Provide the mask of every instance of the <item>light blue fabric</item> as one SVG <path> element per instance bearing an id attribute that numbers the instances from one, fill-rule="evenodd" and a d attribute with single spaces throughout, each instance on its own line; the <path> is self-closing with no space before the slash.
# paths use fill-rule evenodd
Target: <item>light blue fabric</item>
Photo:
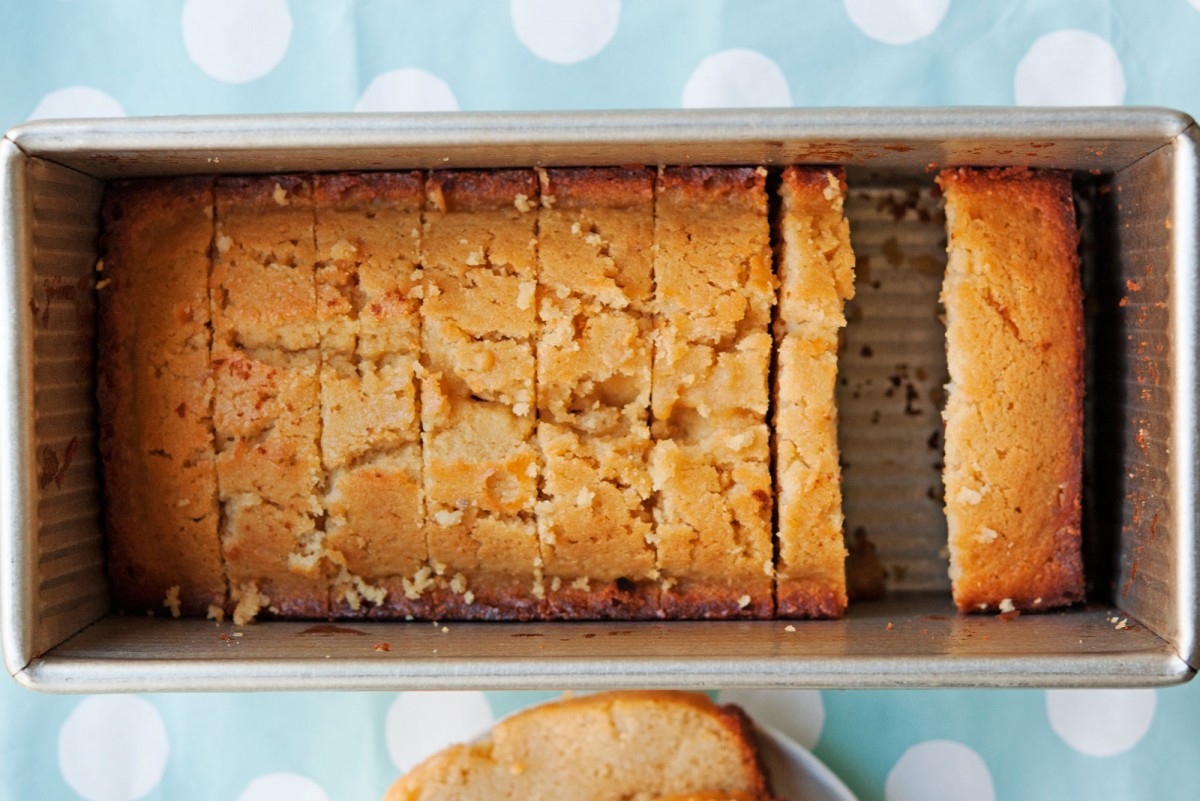
<path id="1" fill-rule="evenodd" d="M 1010 104 L 1041 90 L 1063 102 L 1099 97 L 1107 102 L 1172 106 L 1195 115 L 1200 106 L 1200 0 L 1156 0 L 1152 2 L 948 0 L 948 11 L 931 32 L 902 45 L 879 41 L 857 26 L 846 9 L 870 7 L 872 1 L 725 3 L 708 0 L 591 0 L 597 19 L 576 46 L 600 52 L 571 64 L 542 57 L 564 41 L 545 25 L 532 48 L 518 36 L 510 3 L 449 0 L 440 3 L 259 0 L 255 33 L 269 40 L 284 7 L 291 27 L 277 64 L 235 70 L 235 83 L 212 76 L 239 59 L 207 41 L 209 56 L 188 56 L 182 0 L 0 0 L 0 130 L 28 119 L 40 105 L 51 112 L 116 107 L 128 115 L 350 111 L 361 101 L 410 107 L 449 102 L 464 110 L 679 107 L 687 93 L 694 103 L 758 93 L 799 106 Z M 887 779 L 909 748 L 929 740 L 956 740 L 982 756 L 998 799 L 1197 797 L 1200 791 L 1200 684 L 1152 692 L 1098 696 L 1083 704 L 1096 718 L 1066 715 L 1087 731 L 1103 730 L 1113 718 L 1103 710 L 1125 703 L 1114 733 L 1096 738 L 1102 752 L 1155 703 L 1147 733 L 1115 756 L 1087 756 L 1053 730 L 1043 691 L 844 691 L 777 696 L 783 729 L 794 699 L 824 709 L 823 727 L 810 713 L 795 729 L 819 736 L 815 750 L 864 800 L 914 797 L 899 778 Z M 380 693 L 146 696 L 163 721 L 169 749 L 161 779 L 153 769 L 147 799 L 236 799 L 263 774 L 291 773 L 310 778 L 332 799 L 377 798 L 399 771 L 387 748 L 388 713 L 399 696 Z M 0 679 L 0 799 L 77 798 L 66 777 L 81 748 L 95 747 L 104 730 L 83 728 L 85 746 L 72 744 L 68 716 L 87 717 L 86 698 L 38 696 Z M 1087 32 L 1066 37 L 1086 63 L 1073 77 L 1030 55 L 1040 37 L 1066 29 Z M 754 51 L 766 59 L 736 53 L 721 74 L 733 82 L 690 80 L 705 58 L 727 50 Z M 486 701 L 495 717 L 557 693 L 487 692 Z M 379 75 L 406 68 L 428 73 L 378 97 L 363 94 Z M 86 797 L 129 798 L 114 781 L 86 777 L 73 779 Z M 903 0 L 909 19 L 939 12 L 942 0 Z M 882 35 L 910 39 L 915 28 L 901 20 Z M 619 7 L 612 39 L 601 34 Z M 72 86 L 95 91 L 54 96 Z M 246 801 L 268 797 L 262 785 Z"/>

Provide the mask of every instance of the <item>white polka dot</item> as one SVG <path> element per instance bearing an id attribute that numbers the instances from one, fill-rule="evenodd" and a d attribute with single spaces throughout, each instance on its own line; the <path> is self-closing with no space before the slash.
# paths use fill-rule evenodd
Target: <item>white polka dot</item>
<path id="1" fill-rule="evenodd" d="M 355 105 L 355 111 L 368 112 L 445 111 L 458 111 L 458 103 L 451 89 L 441 78 L 424 70 L 408 68 L 383 73 L 372 80 Z"/>
<path id="2" fill-rule="evenodd" d="M 853 24 L 870 38 L 890 45 L 904 45 L 928 36 L 939 26 L 947 12 L 950 0 L 844 0 L 845 8 Z"/>
<path id="3" fill-rule="evenodd" d="M 169 749 L 165 725 L 157 709 L 145 699 L 135 696 L 110 695 L 88 697 L 79 703 L 66 719 L 59 733 L 58 756 L 61 771 L 66 782 L 76 793 L 89 801 L 132 801 L 149 793 L 161 780 L 166 767 Z"/>
<path id="4" fill-rule="evenodd" d="M 1050 724 L 1055 733 L 1073 749 L 1089 756 L 1106 757 L 1130 750 L 1145 736 L 1154 718 L 1157 696 L 1153 689 L 1111 690 L 1085 690 L 1049 690 L 1046 694 L 1046 709 Z"/>
<path id="5" fill-rule="evenodd" d="M 695 69 L 684 87 L 682 105 L 686 108 L 751 107 L 790 106 L 792 101 L 788 82 L 779 66 L 769 58 L 755 51 L 744 49 L 730 49 L 707 57 Z"/>
<path id="6" fill-rule="evenodd" d="M 1051 106 L 1117 105 L 1124 100 L 1126 84 L 1121 63 L 1112 45 L 1104 38 L 1083 30 L 1065 29 L 1045 35 L 1036 40 L 1017 66 L 1014 81 L 1015 100 L 1018 105 Z"/>
<path id="7" fill-rule="evenodd" d="M 511 0 L 511 15 L 517 37 L 533 54 L 547 61 L 559 64 L 574 64 L 595 56 L 612 40 L 618 25 L 621 8 L 621 0 L 576 0 L 570 3 L 559 0 Z"/>
<path id="8" fill-rule="evenodd" d="M 183 10 L 182 20 L 184 44 L 191 60 L 207 75 L 220 81 L 237 84 L 249 82 L 268 74 L 281 62 L 289 46 L 294 23 L 286 0 L 187 0 Z"/>
<path id="9" fill-rule="evenodd" d="M 237 801 L 329 801 L 329 797 L 325 790 L 313 780 L 301 775 L 292 773 L 271 773 L 253 779 L 237 797 Z"/>
<path id="10" fill-rule="evenodd" d="M 821 693 L 817 690 L 736 690 L 719 692 L 719 702 L 738 704 L 753 718 L 776 728 L 807 749 L 813 749 L 819 740 L 825 719 L 825 712 Z"/>
<path id="11" fill-rule="evenodd" d="M 483 693 L 475 691 L 452 692 L 402 692 L 388 710 L 385 725 L 386 742 L 389 754 L 396 767 L 406 772 L 427 757 L 452 744 L 466 742 L 486 733 L 493 721 L 492 711 Z"/>
<path id="12" fill-rule="evenodd" d="M 910 747 L 889 771 L 885 785 L 885 801 L 994 801 L 996 794 L 989 769 L 980 755 L 966 745 L 948 740 L 932 740 Z"/>
<path id="13" fill-rule="evenodd" d="M 74 86 L 53 91 L 44 96 L 30 115 L 29 120 L 79 117 L 90 118 L 113 117 L 122 117 L 126 115 L 120 103 L 110 95 L 95 88 L 84 86 Z"/>

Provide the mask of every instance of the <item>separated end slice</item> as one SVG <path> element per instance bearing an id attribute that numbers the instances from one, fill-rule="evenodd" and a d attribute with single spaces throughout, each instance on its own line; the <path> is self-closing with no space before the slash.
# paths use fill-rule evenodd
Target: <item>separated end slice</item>
<path id="1" fill-rule="evenodd" d="M 1018 169 L 947 169 L 937 179 L 945 194 L 950 255 L 942 296 L 947 316 L 947 355 L 951 379 L 946 410 L 945 494 L 954 600 L 961 611 L 1036 610 L 1073 603 L 1084 597 L 1080 546 L 1083 368 L 1082 294 L 1070 178 L 1067 173 Z"/>

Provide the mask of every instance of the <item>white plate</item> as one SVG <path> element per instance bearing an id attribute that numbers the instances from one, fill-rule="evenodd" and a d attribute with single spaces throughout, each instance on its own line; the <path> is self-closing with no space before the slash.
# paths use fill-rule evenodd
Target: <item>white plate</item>
<path id="1" fill-rule="evenodd" d="M 754 723 L 763 759 L 772 781 L 775 796 L 787 801 L 857 801 L 856 797 L 834 773 L 810 752 L 774 728 L 756 721 Z"/>

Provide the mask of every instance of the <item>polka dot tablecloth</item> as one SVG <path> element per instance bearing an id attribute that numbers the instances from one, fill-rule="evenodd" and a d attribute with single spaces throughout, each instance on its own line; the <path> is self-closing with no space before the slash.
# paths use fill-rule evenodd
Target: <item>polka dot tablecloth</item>
<path id="1" fill-rule="evenodd" d="M 0 0 L 0 129 L 33 118 L 201 113 L 935 104 L 1156 104 L 1200 113 L 1200 0 L 1095 1 L 889 0 L 729 3 L 694 0 L 525 0 L 441 3 L 274 0 Z M 0 797 L 116 801 L 181 798 L 314 801 L 377 798 L 397 773 L 444 744 L 474 735 L 500 716 L 557 692 L 349 693 L 53 697 L 35 694 L 0 680 Z M 719 693 L 811 748 L 865 801 L 1200 797 L 1200 683 L 1158 691 L 777 691 Z"/>

